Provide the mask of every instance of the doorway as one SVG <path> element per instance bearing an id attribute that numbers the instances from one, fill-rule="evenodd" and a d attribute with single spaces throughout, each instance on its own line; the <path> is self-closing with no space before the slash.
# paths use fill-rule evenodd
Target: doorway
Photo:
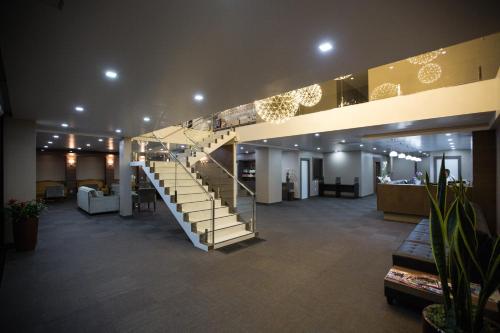
<path id="1" fill-rule="evenodd" d="M 310 160 L 308 159 L 301 159 L 300 162 L 300 198 L 303 199 L 307 199 L 310 195 L 310 187 L 309 183 L 310 175 Z"/>

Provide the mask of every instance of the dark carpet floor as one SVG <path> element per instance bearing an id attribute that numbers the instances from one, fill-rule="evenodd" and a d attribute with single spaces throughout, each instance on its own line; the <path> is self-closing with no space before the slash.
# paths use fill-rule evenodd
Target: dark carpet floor
<path id="1" fill-rule="evenodd" d="M 0 290 L 0 332 L 115 332 L 138 331 L 152 332 L 205 331 L 235 332 L 239 331 L 264 332 L 420 332 L 420 315 L 418 311 L 387 304 L 383 294 L 383 279 L 391 263 L 391 253 L 412 229 L 411 225 L 383 221 L 380 213 L 375 210 L 375 197 L 359 199 L 317 198 L 258 207 L 258 227 L 263 240 L 208 253 L 202 252 L 192 246 L 165 207 L 161 205 L 156 213 L 144 212 L 128 219 L 112 214 L 90 216 L 78 210 L 73 202 L 52 203 L 40 222 L 38 247 L 34 253 L 8 253 L 2 286 Z"/>

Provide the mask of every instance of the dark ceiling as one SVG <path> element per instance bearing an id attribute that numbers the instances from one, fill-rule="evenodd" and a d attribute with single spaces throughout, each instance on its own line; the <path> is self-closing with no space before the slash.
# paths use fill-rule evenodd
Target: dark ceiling
<path id="1" fill-rule="evenodd" d="M 167 1 L 107 0 L 65 1 L 62 11 L 57 8 L 58 1 L 39 1 L 3 0 L 0 5 L 1 47 L 14 118 L 35 119 L 43 129 L 58 128 L 63 121 L 70 124 L 68 131 L 112 136 L 115 128 L 123 128 L 123 135 L 132 136 L 152 129 L 242 104 L 270 95 L 408 57 L 423 52 L 500 31 L 498 1 L 382 1 L 286 0 L 173 0 Z M 331 40 L 336 46 L 330 54 L 318 54 L 317 45 L 324 40 Z M 117 69 L 119 80 L 111 81 L 104 79 L 103 71 L 108 68 Z M 193 102 L 195 92 L 202 92 L 206 97 L 202 103 Z M 75 105 L 85 105 L 85 112 L 79 114 L 73 110 Z M 141 119 L 147 115 L 153 119 L 146 126 Z"/>

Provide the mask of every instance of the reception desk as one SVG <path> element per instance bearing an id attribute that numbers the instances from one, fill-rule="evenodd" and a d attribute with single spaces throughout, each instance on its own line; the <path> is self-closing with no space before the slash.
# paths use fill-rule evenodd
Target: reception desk
<path id="1" fill-rule="evenodd" d="M 395 221 L 413 223 L 417 223 L 423 218 L 429 216 L 430 208 L 430 204 L 427 192 L 424 185 L 405 184 L 377 184 L 377 210 L 384 212 L 384 219 L 391 221 Z M 453 192 L 449 189 L 447 197 L 447 201 L 450 203 L 454 197 Z M 437 186 L 433 185 L 430 190 L 435 194 Z"/>

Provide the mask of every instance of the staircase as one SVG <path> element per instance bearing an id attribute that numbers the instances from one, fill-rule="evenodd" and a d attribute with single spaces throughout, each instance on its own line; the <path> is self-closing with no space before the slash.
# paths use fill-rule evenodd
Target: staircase
<path id="1" fill-rule="evenodd" d="M 251 217 L 245 217 L 238 205 L 237 200 L 229 200 L 220 196 L 220 191 L 215 191 L 208 177 L 203 178 L 202 173 L 197 171 L 195 167 L 199 167 L 201 159 L 207 160 L 212 159 L 209 154 L 225 144 L 235 139 L 236 133 L 230 129 L 222 132 L 209 132 L 194 145 L 178 155 L 168 151 L 169 159 L 165 161 L 155 161 L 151 160 L 131 162 L 131 166 L 141 167 L 195 247 L 206 251 L 219 248 L 255 237 L 257 233 L 255 229 L 255 206 L 249 208 L 254 211 Z M 231 179 L 230 184 L 235 184 L 234 188 L 238 188 L 237 181 L 232 175 L 226 175 L 227 179 Z M 237 195 L 231 196 L 237 199 Z M 246 206 L 242 202 L 241 207 Z M 245 210 L 249 209 L 247 204 Z"/>

